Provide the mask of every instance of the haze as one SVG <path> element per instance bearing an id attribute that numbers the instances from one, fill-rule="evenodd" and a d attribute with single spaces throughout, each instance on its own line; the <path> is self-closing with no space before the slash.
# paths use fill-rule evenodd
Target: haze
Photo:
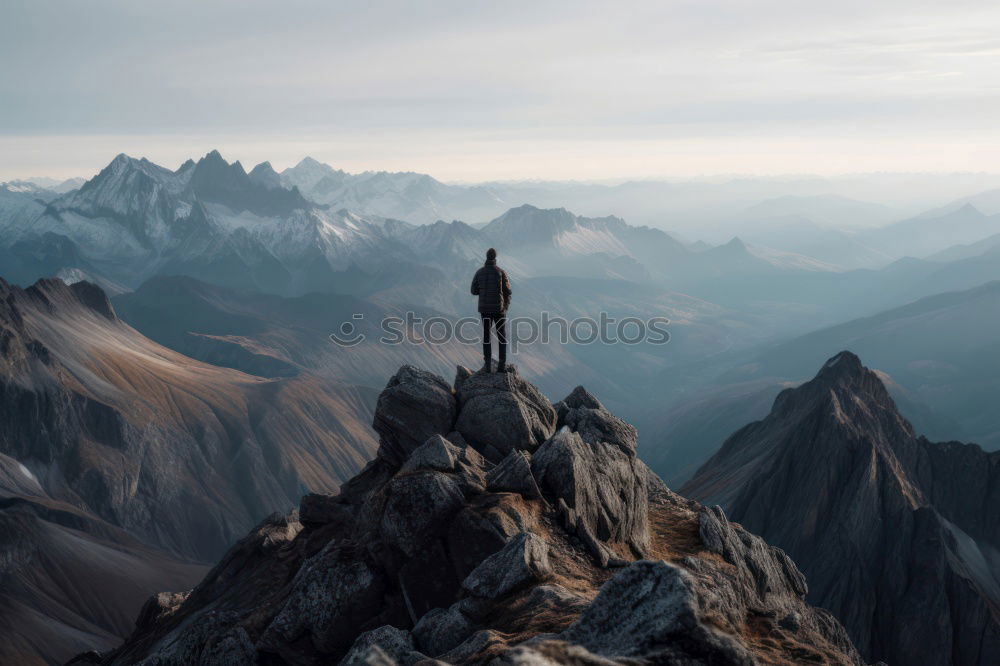
<path id="1" fill-rule="evenodd" d="M 422 171 L 446 180 L 659 178 L 720 174 L 839 173 L 881 171 L 995 171 L 1000 145 L 995 119 L 1000 116 L 1000 40 L 996 36 L 1000 7 L 992 3 L 867 2 L 801 3 L 788 0 L 763 2 L 602 3 L 588 2 L 433 3 L 177 2 L 6 2 L 0 29 L 0 154 L 0 178 L 90 176 L 122 150 L 172 166 L 215 147 L 248 165 L 267 159 L 280 169 L 308 154 L 347 170 L 381 169 Z"/>

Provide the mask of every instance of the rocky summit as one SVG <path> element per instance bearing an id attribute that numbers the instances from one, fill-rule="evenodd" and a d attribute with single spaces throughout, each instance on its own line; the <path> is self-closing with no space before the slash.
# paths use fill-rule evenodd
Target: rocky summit
<path id="1" fill-rule="evenodd" d="M 637 664 L 863 663 L 841 625 L 827 612 L 806 604 L 807 581 L 786 554 L 728 520 L 719 508 L 708 508 L 672 493 L 636 456 L 636 432 L 581 387 L 554 405 L 516 372 L 483 375 L 459 368 L 454 383 L 407 365 L 389 381 L 378 402 L 373 424 L 381 440 L 376 457 L 335 495 L 307 494 L 295 513 L 271 515 L 235 545 L 192 591 L 154 595 L 144 606 L 131 636 L 117 650 L 79 655 L 73 663 L 168 665 L 183 664 Z"/>

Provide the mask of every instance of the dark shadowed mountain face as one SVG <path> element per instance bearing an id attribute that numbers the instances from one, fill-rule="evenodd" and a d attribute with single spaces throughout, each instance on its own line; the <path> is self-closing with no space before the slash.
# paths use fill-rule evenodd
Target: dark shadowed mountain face
<path id="1" fill-rule="evenodd" d="M 516 373 L 474 374 L 460 366 L 454 383 L 408 365 L 392 377 L 379 398 L 373 425 L 381 440 L 376 458 L 336 495 L 306 494 L 296 514 L 270 516 L 234 546 L 193 591 L 150 598 L 132 634 L 119 648 L 81 659 L 81 663 L 122 664 L 330 664 L 413 664 L 431 657 L 445 664 L 675 664 L 737 666 L 765 663 L 863 664 L 841 625 L 826 612 L 805 604 L 806 580 L 787 556 L 713 510 L 673 494 L 635 456 L 635 431 L 580 386 L 555 406 Z"/>
<path id="2" fill-rule="evenodd" d="M 682 491 L 705 502 L 721 504 L 734 520 L 788 552 L 809 579 L 809 601 L 835 613 L 866 657 L 898 664 L 995 664 L 1000 655 L 1000 453 L 985 453 L 976 444 L 932 443 L 917 435 L 900 415 L 881 380 L 848 351 L 830 359 L 811 382 L 779 394 L 769 416 L 734 433 Z"/>
<path id="3" fill-rule="evenodd" d="M 120 528 L 101 520 L 85 508 L 51 498 L 26 466 L 5 455 L 0 455 L 0 635 L 0 663 L 23 665 L 60 663 L 83 650 L 112 648 L 133 630 L 135 618 L 152 591 L 163 589 L 187 589 L 204 575 L 208 567 L 189 563 L 140 541 Z"/>

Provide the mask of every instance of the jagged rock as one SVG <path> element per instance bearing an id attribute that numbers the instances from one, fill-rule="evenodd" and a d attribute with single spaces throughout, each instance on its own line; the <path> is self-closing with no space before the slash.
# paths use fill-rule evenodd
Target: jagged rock
<path id="1" fill-rule="evenodd" d="M 136 623 L 137 629 L 147 628 L 173 614 L 189 596 L 190 591 L 176 593 L 164 592 L 152 595 L 141 608 Z"/>
<path id="2" fill-rule="evenodd" d="M 599 401 L 582 387 L 578 387 L 560 403 L 559 426 L 567 426 L 573 431 L 578 433 L 583 441 L 592 444 L 602 442 L 614 445 L 627 454 L 635 456 L 637 444 L 637 433 L 634 427 L 610 413 Z"/>
<path id="3" fill-rule="evenodd" d="M 439 472 L 423 470 L 395 478 L 386 487 L 387 498 L 381 518 L 379 532 L 382 539 L 405 555 L 411 556 L 417 553 L 427 541 L 446 530 L 451 519 L 464 506 L 464 495 L 457 481 L 449 476 Z"/>
<path id="4" fill-rule="evenodd" d="M 546 440 L 555 429 L 556 414 L 548 400 L 532 385 L 519 376 L 514 370 L 506 373 L 477 373 L 464 379 L 458 392 L 459 414 L 454 428 L 467 440 L 481 450 L 491 446 L 502 456 L 516 449 L 532 449 Z"/>
<path id="5" fill-rule="evenodd" d="M 408 458 L 409 454 L 433 435 L 450 432 L 455 421 L 456 403 L 451 387 L 439 376 L 408 365 L 402 367 L 390 380 L 378 399 L 374 417 L 373 426 L 380 436 L 379 456 L 391 464 L 399 465 Z"/>
<path id="6" fill-rule="evenodd" d="M 409 458 L 405 461 L 400 470 L 402 472 L 414 471 L 420 469 L 426 469 L 442 471 L 453 471 L 461 451 L 456 446 L 439 434 L 435 434 L 410 454 Z"/>
<path id="7" fill-rule="evenodd" d="M 473 663 L 487 663 L 494 652 L 498 652 L 506 642 L 506 637 L 493 630 L 479 630 L 450 651 L 440 656 L 440 661 L 446 664 Z"/>
<path id="8" fill-rule="evenodd" d="M 386 625 L 359 635 L 352 645 L 346 656 L 340 661 L 340 666 L 369 666 L 380 663 L 396 663 L 402 666 L 410 666 L 426 657 L 417 651 L 411 632 L 391 626 Z"/>
<path id="9" fill-rule="evenodd" d="M 308 493 L 301 498 L 299 506 L 299 521 L 305 526 L 317 526 L 332 523 L 345 524 L 351 521 L 352 515 L 348 505 L 337 495 L 318 493 Z"/>
<path id="10" fill-rule="evenodd" d="M 503 631 L 517 631 L 520 626 L 531 625 L 547 632 L 558 632 L 565 629 L 575 620 L 591 601 L 555 583 L 544 583 L 531 588 L 525 593 L 505 604 L 503 617 L 494 623 L 494 628 Z M 476 598 L 468 597 L 462 601 L 466 603 Z"/>
<path id="11" fill-rule="evenodd" d="M 562 498 L 568 507 L 574 510 L 578 527 L 604 542 L 620 542 L 628 545 L 640 556 L 647 551 L 649 537 L 646 474 L 643 464 L 617 446 L 601 442 L 586 443 L 576 434 L 564 427 L 537 450 L 532 459 L 532 470 L 542 490 L 557 498 Z"/>
<path id="12" fill-rule="evenodd" d="M 178 640 L 165 646 L 153 655 L 139 662 L 136 666 L 173 666 L 177 664 L 209 664 L 223 666 L 239 666 L 250 663 L 255 663 L 257 659 L 257 651 L 244 628 L 236 625 L 238 617 L 235 613 L 210 611 L 199 617 L 199 621 L 190 630 L 181 635 Z"/>
<path id="13" fill-rule="evenodd" d="M 423 616 L 412 630 L 418 646 L 425 654 L 436 657 L 456 647 L 476 630 L 476 626 L 461 610 L 459 604 L 455 604 L 446 609 L 437 608 L 430 611 Z"/>
<path id="14" fill-rule="evenodd" d="M 458 513 L 449 525 L 447 539 L 449 552 L 459 579 L 463 580 L 486 558 L 499 551 L 514 537 L 522 532 L 530 531 L 535 528 L 534 521 L 519 510 L 513 495 L 493 495 L 477 506 L 467 506 Z"/>
<path id="15" fill-rule="evenodd" d="M 361 557 L 349 550 L 342 549 L 337 539 L 331 541 L 320 553 L 306 561 L 296 575 L 287 600 L 268 627 L 261 641 L 261 647 L 281 652 L 282 646 L 307 636 L 318 653 L 332 653 L 349 646 L 354 640 L 362 623 L 380 611 L 384 588 L 384 582 L 379 572 Z"/>
<path id="16" fill-rule="evenodd" d="M 460 392 L 465 380 L 474 375 L 473 371 L 466 367 L 459 364 L 456 368 L 456 373 L 454 381 L 454 389 L 456 393 Z"/>
<path id="17" fill-rule="evenodd" d="M 582 408 L 600 410 L 605 410 L 604 405 L 594 396 L 590 393 L 582 386 L 576 386 L 568 396 L 561 401 L 568 408 Z"/>
<path id="18" fill-rule="evenodd" d="M 711 507 L 704 507 L 699 513 L 699 535 L 706 549 L 719 555 L 732 564 L 736 562 L 732 543 L 733 533 L 729 528 L 729 524 L 724 512 L 720 506 L 716 505 Z"/>
<path id="19" fill-rule="evenodd" d="M 510 540 L 502 550 L 487 558 L 463 581 L 462 585 L 470 594 L 483 598 L 496 599 L 520 587 L 533 582 L 544 580 L 552 575 L 548 554 L 548 545 L 542 538 L 530 533 L 521 533 Z"/>
<path id="20" fill-rule="evenodd" d="M 541 492 L 532 474 L 530 453 L 520 450 L 510 452 L 500 463 L 489 472 L 486 479 L 486 489 L 497 492 L 516 492 L 527 498 L 541 498 Z"/>
<path id="21" fill-rule="evenodd" d="M 689 575 L 679 568 L 666 562 L 640 561 L 632 564 L 605 584 L 596 598 L 581 615 L 579 620 L 559 636 L 563 641 L 579 645 L 596 654 L 607 657 L 648 657 L 662 651 L 670 655 L 657 663 L 682 663 L 670 660 L 687 658 L 692 663 L 703 663 L 698 658 L 713 654 L 712 663 L 753 664 L 749 654 L 730 639 L 707 628 L 698 621 L 698 599 Z"/>
<path id="22" fill-rule="evenodd" d="M 427 438 L 396 464 L 378 456 L 336 496 L 316 496 L 303 501 L 301 513 L 312 527 L 304 530 L 291 518 L 275 516 L 237 545 L 183 603 L 164 602 L 121 648 L 99 658 L 107 666 L 133 664 L 151 658 L 158 664 L 199 663 L 201 646 L 234 654 L 249 646 L 255 653 L 238 656 L 245 663 L 423 665 L 468 664 L 725 664 L 814 662 L 855 666 L 861 665 L 841 626 L 829 615 L 802 602 L 801 576 L 784 554 L 726 519 L 720 509 L 707 510 L 674 494 L 625 448 L 598 438 L 589 443 L 565 427 L 530 457 L 518 448 L 510 450 L 497 468 L 448 425 Z M 644 538 L 651 552 L 672 561 L 635 563 L 610 579 L 599 566 L 629 565 L 617 554 Z M 564 410 L 604 410 L 581 388 L 563 402 Z M 551 504 L 523 487 L 534 476 Z M 337 525 L 339 505 L 350 514 L 349 524 Z M 463 392 L 478 379 L 464 378 Z"/>

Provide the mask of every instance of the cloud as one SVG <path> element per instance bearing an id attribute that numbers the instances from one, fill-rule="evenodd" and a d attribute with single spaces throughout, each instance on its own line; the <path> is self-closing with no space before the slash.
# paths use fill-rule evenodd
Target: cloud
<path id="1" fill-rule="evenodd" d="M 284 144 L 372 141 L 372 153 L 382 154 L 382 142 L 396 144 L 399 156 L 418 155 L 411 168 L 432 164 L 459 178 L 468 160 L 442 156 L 467 154 L 470 136 L 494 138 L 474 141 L 483 163 L 506 162 L 506 142 L 524 143 L 526 177 L 569 177 L 582 170 L 577 155 L 606 160 L 607 168 L 629 169 L 620 148 L 645 139 L 652 145 L 698 142 L 721 152 L 707 168 L 750 172 L 775 168 L 773 156 L 759 157 L 768 143 L 811 140 L 832 145 L 846 135 L 885 144 L 885 166 L 897 162 L 907 141 L 944 167 L 987 168 L 998 133 L 994 119 L 1000 112 L 999 8 L 984 3 L 880 2 L 803 3 L 793 0 L 610 3 L 600 2 L 284 2 L 34 2 L 12 1 L 0 30 L 0 98 L 0 145 L 9 148 L 0 173 L 27 166 L 12 162 L 17 137 L 62 137 L 80 149 L 118 137 L 148 136 L 151 159 L 169 147 L 168 135 L 183 144 L 204 136 L 236 145 Z M 37 168 L 61 169 L 65 159 L 55 147 Z M 630 173 L 607 176 L 647 173 L 653 165 L 637 158 Z M 539 155 L 556 144 L 564 147 L 564 160 Z M 810 168 L 798 158 L 787 161 L 784 172 Z M 433 135 L 436 154 L 418 158 Z M 875 155 L 858 155 L 867 166 L 877 167 Z M 105 155 L 90 155 L 95 169 Z"/>

